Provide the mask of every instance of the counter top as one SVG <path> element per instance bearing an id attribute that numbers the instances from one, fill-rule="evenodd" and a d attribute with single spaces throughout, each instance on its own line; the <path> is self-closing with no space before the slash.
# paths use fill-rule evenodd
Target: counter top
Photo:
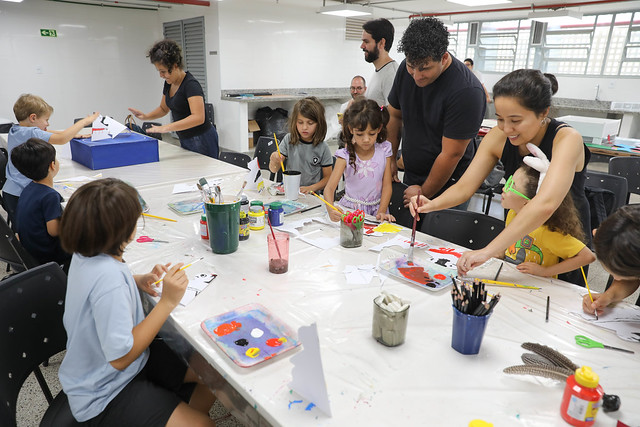
<path id="1" fill-rule="evenodd" d="M 634 103 L 615 102 L 609 101 L 590 100 L 567 98 L 558 98 L 554 97 L 552 100 L 552 107 L 559 108 L 568 108 L 585 111 L 607 113 L 611 112 L 620 113 L 625 113 L 640 114 L 640 111 Z"/>
<path id="2" fill-rule="evenodd" d="M 321 100 L 346 100 L 350 99 L 350 94 L 348 88 L 293 88 L 291 89 L 247 89 L 225 90 L 221 91 L 221 99 L 228 101 L 243 102 L 243 103 L 272 101 L 296 101 L 308 96 L 314 96 Z M 267 93 L 271 95 L 262 95 Z"/>

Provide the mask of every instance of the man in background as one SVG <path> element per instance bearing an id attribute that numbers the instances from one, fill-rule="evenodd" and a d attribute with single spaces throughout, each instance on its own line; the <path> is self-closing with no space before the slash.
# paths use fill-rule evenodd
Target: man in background
<path id="1" fill-rule="evenodd" d="M 381 18 L 366 22 L 363 26 L 362 41 L 361 48 L 364 52 L 365 61 L 373 64 L 375 68 L 375 72 L 369 80 L 369 86 L 365 94 L 366 97 L 374 100 L 381 106 L 388 104 L 388 96 L 392 86 L 399 65 L 389 56 L 389 52 L 393 43 L 394 35 L 394 27 L 387 19 Z"/>

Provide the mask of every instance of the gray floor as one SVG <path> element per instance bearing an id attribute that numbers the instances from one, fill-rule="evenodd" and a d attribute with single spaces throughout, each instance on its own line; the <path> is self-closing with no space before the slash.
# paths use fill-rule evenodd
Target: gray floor
<path id="1" fill-rule="evenodd" d="M 18 426 L 32 427 L 38 424 L 47 407 L 47 403 L 34 376 L 32 374 L 27 380 L 19 396 L 17 412 Z M 600 265 L 598 261 L 590 265 L 588 276 L 589 284 L 593 292 L 603 292 L 609 276 Z M 58 369 L 63 357 L 64 351 L 51 359 L 49 366 L 41 368 L 54 395 L 61 389 L 57 376 Z M 243 426 L 236 419 L 232 417 L 220 403 L 216 402 L 210 413 L 212 419 L 218 420 L 217 425 L 221 427 L 230 427 Z M 495 196 L 490 214 L 499 218 L 503 217 L 499 196 Z M 470 210 L 482 212 L 482 196 L 474 196 L 470 204 Z M 588 166 L 590 170 L 607 172 L 607 164 L 594 161 Z M 626 300 L 634 304 L 638 297 L 640 289 Z M 640 203 L 640 197 L 632 194 L 630 203 Z M 336 147 L 332 145 L 334 152 Z"/>

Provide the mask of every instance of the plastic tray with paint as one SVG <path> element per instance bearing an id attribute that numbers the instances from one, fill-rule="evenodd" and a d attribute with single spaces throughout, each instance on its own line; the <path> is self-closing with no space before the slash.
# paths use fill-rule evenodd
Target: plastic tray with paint
<path id="1" fill-rule="evenodd" d="M 223 314 L 204 320 L 200 325 L 205 332 L 233 362 L 242 367 L 250 367 L 283 353 L 299 345 L 297 338 L 291 328 L 273 315 L 263 306 L 259 304 L 249 304 Z"/>
<path id="2" fill-rule="evenodd" d="M 380 264 L 380 268 L 381 272 L 395 278 L 403 280 L 430 291 L 437 291 L 446 287 L 452 284 L 450 273 L 447 269 L 426 261 L 408 263 L 406 257 L 401 257 L 388 259 Z"/>

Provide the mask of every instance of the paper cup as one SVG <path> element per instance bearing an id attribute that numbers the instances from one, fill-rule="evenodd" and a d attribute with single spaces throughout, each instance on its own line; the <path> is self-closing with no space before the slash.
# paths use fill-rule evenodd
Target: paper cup
<path id="1" fill-rule="evenodd" d="M 300 186 L 301 172 L 297 171 L 285 171 L 283 174 L 283 181 L 285 192 L 285 198 L 289 200 L 297 200 L 298 198 Z"/>

